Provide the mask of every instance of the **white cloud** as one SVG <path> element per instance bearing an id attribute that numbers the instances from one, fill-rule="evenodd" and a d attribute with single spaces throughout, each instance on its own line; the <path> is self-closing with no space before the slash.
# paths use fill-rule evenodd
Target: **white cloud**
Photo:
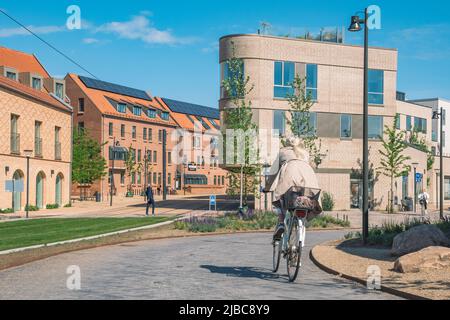
<path id="1" fill-rule="evenodd" d="M 83 41 L 83 43 L 88 44 L 95 44 L 100 42 L 101 41 L 95 38 L 84 38 Z"/>
<path id="2" fill-rule="evenodd" d="M 37 34 L 48 34 L 52 33 L 61 32 L 67 30 L 64 26 L 27 26 L 28 29 Z M 19 27 L 15 28 L 4 28 L 0 29 L 0 38 L 12 37 L 17 36 L 22 36 L 31 35 L 28 31 L 23 28 Z"/>
<path id="3" fill-rule="evenodd" d="M 188 44 L 196 41 L 198 39 L 191 37 L 176 37 L 171 30 L 160 30 L 154 27 L 146 15 L 133 16 L 131 20 L 123 22 L 112 22 L 104 24 L 97 28 L 96 32 L 115 34 L 121 39 L 138 40 L 151 44 L 167 44 L 171 45 L 184 44 Z"/>

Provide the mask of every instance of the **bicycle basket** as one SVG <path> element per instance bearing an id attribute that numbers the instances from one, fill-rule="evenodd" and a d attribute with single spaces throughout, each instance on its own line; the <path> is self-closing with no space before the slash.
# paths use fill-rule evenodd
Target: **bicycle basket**
<path id="1" fill-rule="evenodd" d="M 288 191 L 284 196 L 285 208 L 289 210 L 304 209 L 313 211 L 317 211 L 317 205 L 319 205 L 319 201 L 321 190 L 317 189 L 301 187 L 291 187 Z M 307 204 L 306 201 L 304 201 L 305 197 L 310 200 Z"/>

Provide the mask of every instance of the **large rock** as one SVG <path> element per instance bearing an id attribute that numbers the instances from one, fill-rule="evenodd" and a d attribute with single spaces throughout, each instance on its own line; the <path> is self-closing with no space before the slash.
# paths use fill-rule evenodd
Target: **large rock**
<path id="1" fill-rule="evenodd" d="M 433 225 L 422 225 L 413 228 L 405 232 L 398 235 L 394 238 L 393 245 L 391 252 L 393 256 L 402 256 L 432 246 L 443 246 L 447 247 L 450 245 L 450 241 L 442 231 L 437 227 Z"/>
<path id="2" fill-rule="evenodd" d="M 429 247 L 418 252 L 412 253 L 404 256 L 400 258 L 396 261 L 394 266 L 394 270 L 403 273 L 415 273 L 427 270 L 439 270 L 447 268 L 450 268 L 450 249 L 445 247 Z"/>

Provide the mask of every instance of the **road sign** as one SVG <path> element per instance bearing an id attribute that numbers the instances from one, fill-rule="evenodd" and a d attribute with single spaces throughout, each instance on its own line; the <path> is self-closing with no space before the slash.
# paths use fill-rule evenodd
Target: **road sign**
<path id="1" fill-rule="evenodd" d="M 418 183 L 422 182 L 423 178 L 423 175 L 419 173 L 416 173 L 416 182 Z"/>
<path id="2" fill-rule="evenodd" d="M 217 199 L 216 195 L 211 195 L 209 199 L 209 209 L 211 212 L 211 208 L 214 207 L 216 212 L 217 210 Z"/>
<path id="3" fill-rule="evenodd" d="M 188 171 L 197 171 L 197 165 L 193 164 L 189 164 L 188 167 Z"/>

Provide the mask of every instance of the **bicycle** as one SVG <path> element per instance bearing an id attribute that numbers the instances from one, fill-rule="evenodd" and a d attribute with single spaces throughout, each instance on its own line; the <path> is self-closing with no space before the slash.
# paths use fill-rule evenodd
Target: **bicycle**
<path id="1" fill-rule="evenodd" d="M 298 199 L 305 196 L 312 200 L 318 200 L 320 195 L 321 190 L 292 187 L 285 196 L 283 202 L 287 210 L 285 220 L 285 224 L 286 228 L 280 240 L 274 240 L 272 244 L 273 246 L 273 272 L 276 273 L 278 271 L 282 255 L 285 260 L 286 258 L 289 282 L 294 282 L 298 276 L 299 270 L 301 266 L 301 257 L 303 249 L 305 245 L 306 231 L 306 225 L 308 217 L 313 211 L 310 207 L 303 207 L 298 204 Z"/>

